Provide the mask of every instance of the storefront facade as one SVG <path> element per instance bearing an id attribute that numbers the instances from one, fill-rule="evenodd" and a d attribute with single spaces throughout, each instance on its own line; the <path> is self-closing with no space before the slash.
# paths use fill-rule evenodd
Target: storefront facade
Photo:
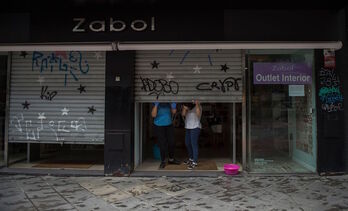
<path id="1" fill-rule="evenodd" d="M 104 148 L 104 174 L 128 175 L 144 161 L 146 151 L 145 140 L 151 140 L 151 121 L 146 117 L 146 112 L 154 101 L 184 103 L 196 99 L 200 100 L 207 113 L 207 125 L 214 134 L 207 134 L 207 140 L 222 141 L 226 155 L 233 162 L 238 162 L 250 172 L 271 173 L 346 172 L 346 149 L 344 99 L 345 64 L 346 14 L 344 8 L 339 10 L 237 10 L 145 12 L 131 13 L 68 13 L 63 16 L 58 13 L 1 14 L 1 19 L 8 27 L 1 39 L 4 60 L 8 61 L 6 67 L 7 96 L 5 100 L 4 125 L 4 161 L 8 164 L 8 143 L 97 145 Z M 220 121 L 213 124 L 208 117 Z M 215 154 L 225 154 L 217 148 Z M 34 146 L 29 152 L 35 154 Z M 22 23 L 15 27 L 14 23 Z"/>

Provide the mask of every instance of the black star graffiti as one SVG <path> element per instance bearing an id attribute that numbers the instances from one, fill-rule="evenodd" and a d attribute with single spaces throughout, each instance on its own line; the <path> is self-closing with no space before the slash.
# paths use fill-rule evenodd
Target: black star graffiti
<path id="1" fill-rule="evenodd" d="M 28 110 L 29 109 L 29 105 L 30 105 L 26 100 L 23 104 L 22 102 L 23 108 L 23 109 L 27 109 Z"/>
<path id="2" fill-rule="evenodd" d="M 158 70 L 158 65 L 161 64 L 155 61 L 154 61 L 150 64 L 152 65 L 152 69 L 157 68 Z"/>
<path id="3" fill-rule="evenodd" d="M 86 92 L 85 87 L 87 86 L 82 86 L 80 83 L 80 87 L 77 89 L 80 91 L 80 95 L 82 92 Z"/>
<path id="4" fill-rule="evenodd" d="M 227 72 L 225 71 L 229 69 L 229 66 L 228 68 L 226 64 L 222 65 L 221 66 L 221 71 Z"/>
<path id="5" fill-rule="evenodd" d="M 29 54 L 25 51 L 21 51 L 20 56 L 22 56 L 24 58 Z"/>
<path id="6" fill-rule="evenodd" d="M 94 108 L 94 106 L 90 107 L 88 107 L 89 111 L 87 112 L 90 113 L 95 114 L 93 113 L 97 110 Z"/>

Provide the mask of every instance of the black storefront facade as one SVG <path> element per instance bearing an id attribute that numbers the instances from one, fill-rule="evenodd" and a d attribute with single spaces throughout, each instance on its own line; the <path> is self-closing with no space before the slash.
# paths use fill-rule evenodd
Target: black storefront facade
<path id="1" fill-rule="evenodd" d="M 32 143 L 27 151 L 33 160 L 40 150 L 39 143 L 50 144 L 93 145 L 103 149 L 104 163 L 104 173 L 108 175 L 130 175 L 144 160 L 144 146 L 140 143 L 144 134 L 151 134 L 150 120 L 145 118 L 153 100 L 164 101 L 188 102 L 193 96 L 204 102 L 204 108 L 223 113 L 225 107 L 230 118 L 221 117 L 229 128 L 226 133 L 233 146 L 227 156 L 251 172 L 272 173 L 278 161 L 286 157 L 312 172 L 322 173 L 347 171 L 347 143 L 344 106 L 346 57 L 347 21 L 346 8 L 335 10 L 243 10 L 118 12 L 66 13 L 1 13 L 3 28 L 1 39 L 3 56 L 7 74 L 7 97 L 4 116 L 4 161 L 8 164 L 8 143 Z M 31 82 L 22 87 L 15 85 L 35 79 L 41 93 L 37 101 L 31 94 L 23 98 L 22 89 L 30 90 Z M 160 83 L 164 87 L 153 94 L 153 81 L 165 78 L 168 84 L 178 83 L 180 88 L 170 87 L 171 91 L 166 90 L 166 84 Z M 285 173 L 302 173 L 302 170 L 289 164 L 282 167 L 291 169 Z M 279 83 L 280 71 L 290 73 L 289 78 Z M 190 83 L 194 90 L 183 88 L 182 83 Z M 36 72 L 32 77 L 26 77 L 25 71 Z M 206 139 L 220 140 L 222 136 L 215 135 Z M 143 85 L 145 76 L 152 84 Z M 271 76 L 270 68 L 279 68 Z M 225 131 L 216 125 L 215 132 Z M 152 78 L 154 71 L 162 76 Z M 40 104 L 39 110 L 34 110 L 35 103 Z M 46 126 L 38 129 L 46 120 Z M 223 81 L 231 76 L 230 82 Z M 158 67 L 153 66 L 153 62 L 158 63 Z M 193 71 L 186 74 L 187 69 Z M 88 74 L 93 77 L 84 78 Z M 21 59 L 28 59 L 28 63 Z M 73 73 L 78 70 L 79 75 Z"/>

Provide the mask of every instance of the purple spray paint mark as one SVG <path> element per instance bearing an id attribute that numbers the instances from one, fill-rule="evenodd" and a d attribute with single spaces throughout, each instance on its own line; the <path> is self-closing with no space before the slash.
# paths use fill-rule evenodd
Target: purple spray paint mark
<path id="1" fill-rule="evenodd" d="M 169 54 L 170 55 L 172 55 L 174 52 L 174 50 L 171 50 Z"/>
<path id="2" fill-rule="evenodd" d="M 208 57 L 210 65 L 211 66 L 213 66 L 211 59 L 210 53 L 209 55 L 208 53 Z"/>
<path id="3" fill-rule="evenodd" d="M 181 65 L 183 63 L 187 56 L 190 52 L 191 51 L 186 51 L 186 52 L 180 63 Z"/>

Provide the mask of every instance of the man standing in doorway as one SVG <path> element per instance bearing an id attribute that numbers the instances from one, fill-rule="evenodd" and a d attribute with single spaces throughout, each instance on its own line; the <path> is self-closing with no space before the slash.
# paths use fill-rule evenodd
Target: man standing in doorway
<path id="1" fill-rule="evenodd" d="M 168 160 L 168 164 L 174 164 L 179 165 L 180 161 L 176 160 L 174 157 L 175 144 L 174 139 L 174 129 L 172 123 L 172 117 L 176 112 L 176 103 L 162 103 L 154 102 L 151 114 L 154 119 L 154 128 L 158 139 L 158 143 L 160 150 L 161 159 L 161 163 L 159 167 L 161 169 L 165 168 L 166 162 L 165 163 L 166 155 L 167 150 L 169 158 Z"/>

